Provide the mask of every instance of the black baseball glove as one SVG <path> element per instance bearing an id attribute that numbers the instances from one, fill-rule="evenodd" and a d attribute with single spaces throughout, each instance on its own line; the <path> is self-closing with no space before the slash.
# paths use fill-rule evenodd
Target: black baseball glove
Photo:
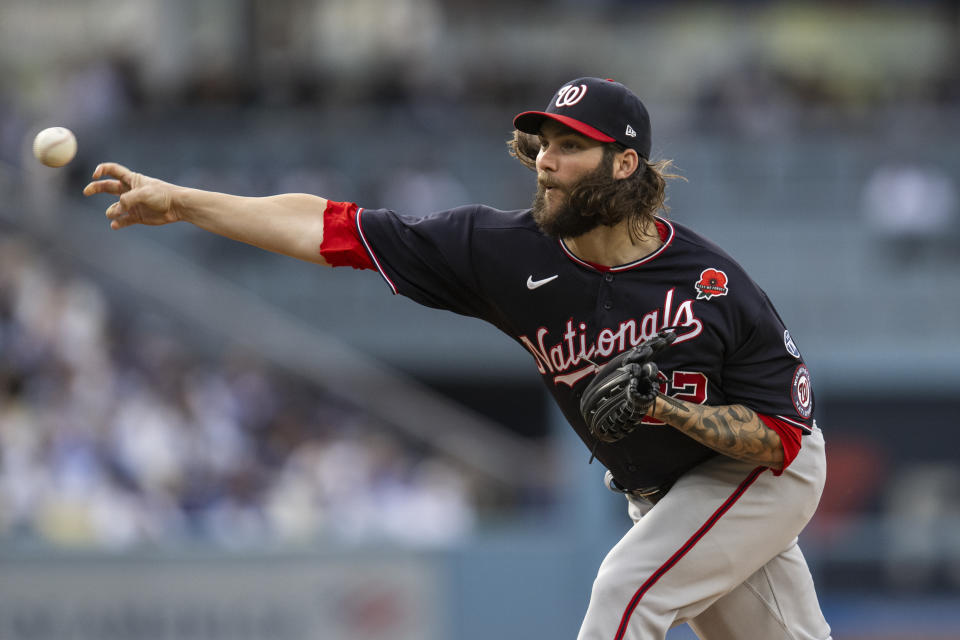
<path id="1" fill-rule="evenodd" d="M 616 442 L 633 431 L 653 404 L 659 390 L 658 368 L 652 358 L 676 339 L 676 333 L 668 329 L 660 332 L 643 343 L 618 355 L 600 367 L 598 371 L 585 389 L 580 401 L 580 411 L 590 432 L 597 440 L 607 443 Z"/>

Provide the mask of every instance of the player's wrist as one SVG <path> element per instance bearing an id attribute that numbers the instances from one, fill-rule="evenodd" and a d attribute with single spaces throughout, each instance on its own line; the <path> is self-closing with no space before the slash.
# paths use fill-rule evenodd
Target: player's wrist
<path id="1" fill-rule="evenodd" d="M 652 418 L 659 419 L 659 412 L 662 407 L 662 395 L 658 391 L 649 407 L 646 416 Z"/>
<path id="2" fill-rule="evenodd" d="M 169 205 L 168 214 L 175 219 L 191 223 L 204 228 L 217 225 L 227 211 L 240 209 L 248 198 L 192 188 L 172 184 L 167 186 L 169 190 Z"/>

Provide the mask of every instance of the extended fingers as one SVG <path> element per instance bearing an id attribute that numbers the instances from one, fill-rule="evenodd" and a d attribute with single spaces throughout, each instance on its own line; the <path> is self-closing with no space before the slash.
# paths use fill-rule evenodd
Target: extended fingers
<path id="1" fill-rule="evenodd" d="M 119 195 L 128 190 L 128 187 L 118 180 L 112 179 L 96 180 L 88 184 L 83 191 L 83 195 L 88 196 L 101 193 L 105 193 L 115 195 Z"/>
<path id="2" fill-rule="evenodd" d="M 99 179 L 105 177 L 113 177 L 123 181 L 134 173 L 124 166 L 117 163 L 108 162 L 99 164 L 95 169 L 93 175 L 93 179 Z"/>
<path id="3" fill-rule="evenodd" d="M 93 180 L 83 189 L 83 194 L 87 196 L 103 193 L 119 195 L 133 187 L 132 179 L 135 174 L 123 165 L 107 162 L 97 166 L 92 175 Z"/>
<path id="4" fill-rule="evenodd" d="M 105 214 L 109 220 L 114 221 L 128 214 L 123 208 L 119 201 L 113 203 L 106 209 Z"/>
<path id="5" fill-rule="evenodd" d="M 110 222 L 111 229 L 119 229 L 133 224 L 132 218 L 129 212 L 125 209 L 120 201 L 111 204 L 107 209 L 105 213 L 107 218 Z"/>

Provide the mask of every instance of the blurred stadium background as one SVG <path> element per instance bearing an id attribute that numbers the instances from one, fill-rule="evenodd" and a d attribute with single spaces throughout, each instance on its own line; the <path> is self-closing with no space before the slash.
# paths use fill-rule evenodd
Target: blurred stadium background
<path id="1" fill-rule="evenodd" d="M 559 83 L 579 75 L 612 76 L 638 91 L 652 111 L 655 156 L 673 159 L 687 179 L 670 187 L 671 216 L 708 234 L 738 258 L 770 294 L 812 366 L 819 417 L 829 443 L 830 475 L 821 508 L 801 538 L 837 639 L 960 639 L 960 396 L 960 144 L 960 9 L 956 2 L 753 2 L 370 0 L 1 0 L 0 22 L 0 639 L 449 639 L 573 637 L 599 560 L 628 525 L 621 500 L 602 489 L 601 474 L 549 403 L 527 353 L 477 321 L 424 309 L 390 294 L 375 273 L 315 268 L 180 226 L 110 232 L 102 216 L 107 200 L 87 201 L 78 195 L 96 163 L 109 159 L 181 184 L 252 195 L 299 190 L 417 214 L 474 201 L 515 209 L 530 203 L 534 181 L 504 151 L 513 113 L 542 105 Z M 33 134 L 50 125 L 68 126 L 79 136 L 79 156 L 63 171 L 40 167 L 28 153 Z M 682 627 L 670 639 L 693 637 Z"/>

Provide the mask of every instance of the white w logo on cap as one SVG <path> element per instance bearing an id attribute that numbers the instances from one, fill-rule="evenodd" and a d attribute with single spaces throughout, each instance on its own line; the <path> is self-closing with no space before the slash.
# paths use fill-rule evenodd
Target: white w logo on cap
<path id="1" fill-rule="evenodd" d="M 583 97 L 587 91 L 587 87 L 584 83 L 578 86 L 570 85 L 566 85 L 559 90 L 555 104 L 556 107 L 572 106 L 579 102 Z"/>

